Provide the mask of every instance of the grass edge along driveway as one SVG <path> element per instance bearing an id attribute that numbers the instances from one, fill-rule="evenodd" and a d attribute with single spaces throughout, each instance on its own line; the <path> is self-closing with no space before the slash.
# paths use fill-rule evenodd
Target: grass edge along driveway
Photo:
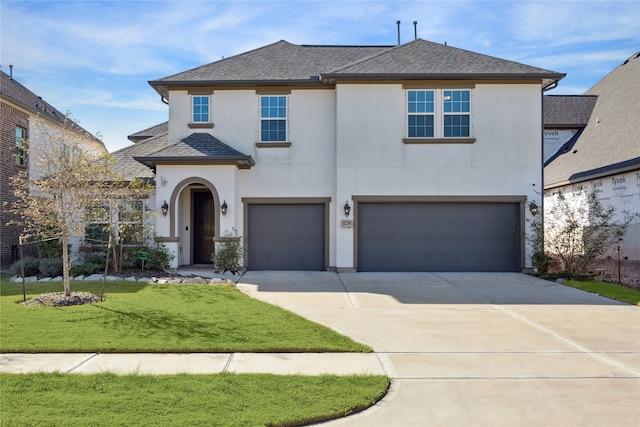
<path id="1" fill-rule="evenodd" d="M 25 306 L 19 303 L 23 300 L 21 283 L 11 283 L 4 278 L 0 282 L 0 351 L 4 353 L 13 352 L 39 353 L 44 352 L 93 352 L 112 353 L 145 352 L 153 353 L 188 352 L 372 352 L 370 348 L 317 323 L 275 306 L 251 298 L 230 285 L 163 285 L 128 282 L 108 282 L 104 302 L 79 306 L 61 307 Z M 43 292 L 61 292 L 61 284 L 54 282 L 27 282 L 27 300 Z M 102 284 L 98 282 L 72 282 L 72 291 L 85 291 L 99 294 Z"/>

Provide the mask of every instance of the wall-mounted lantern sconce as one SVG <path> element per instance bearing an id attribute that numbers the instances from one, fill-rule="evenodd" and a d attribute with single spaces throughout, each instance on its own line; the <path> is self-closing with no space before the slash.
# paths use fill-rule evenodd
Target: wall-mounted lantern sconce
<path id="1" fill-rule="evenodd" d="M 529 206 L 529 209 L 532 215 L 535 216 L 538 214 L 539 210 L 539 208 L 535 202 L 536 201 L 532 201 Z"/>
<path id="2" fill-rule="evenodd" d="M 168 205 L 166 201 L 166 199 L 161 207 L 161 209 L 162 215 L 166 217 L 167 215 L 169 206 Z"/>
<path id="3" fill-rule="evenodd" d="M 343 207 L 345 216 L 348 218 L 351 210 L 351 208 L 347 201 Z"/>
<path id="4" fill-rule="evenodd" d="M 221 210 L 221 214 L 224 216 L 226 216 L 228 207 L 225 200 L 221 206 L 220 208 Z"/>

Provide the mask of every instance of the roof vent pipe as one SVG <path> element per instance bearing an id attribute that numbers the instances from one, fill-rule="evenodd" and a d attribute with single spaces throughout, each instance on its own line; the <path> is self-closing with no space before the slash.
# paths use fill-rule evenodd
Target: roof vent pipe
<path id="1" fill-rule="evenodd" d="M 13 70 L 13 65 L 10 64 L 9 67 L 10 72 L 9 76 L 12 81 L 13 78 L 12 76 L 13 72 L 12 74 Z"/>
<path id="2" fill-rule="evenodd" d="M 401 21 L 399 20 L 396 22 L 397 26 L 397 33 L 398 45 L 400 45 L 400 25 Z"/>
<path id="3" fill-rule="evenodd" d="M 417 38 L 417 21 L 413 21 L 414 29 L 414 40 L 418 39 Z"/>

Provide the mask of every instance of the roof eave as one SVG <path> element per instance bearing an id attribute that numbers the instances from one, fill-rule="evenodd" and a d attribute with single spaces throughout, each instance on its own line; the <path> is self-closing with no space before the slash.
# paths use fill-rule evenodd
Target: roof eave
<path id="1" fill-rule="evenodd" d="M 196 164 L 219 165 L 234 165 L 241 169 L 249 169 L 256 164 L 254 160 L 251 156 L 203 156 L 201 157 L 185 156 L 183 157 L 134 157 L 135 160 L 153 169 L 159 164 Z"/>
<path id="2" fill-rule="evenodd" d="M 545 86 L 560 80 L 567 75 L 563 73 L 329 73 L 320 75 L 323 81 L 332 80 L 332 81 L 339 80 L 542 80 Z"/>
<path id="3" fill-rule="evenodd" d="M 266 80 L 260 79 L 236 80 L 170 80 L 172 81 L 162 80 L 148 81 L 149 85 L 153 87 L 161 96 L 167 97 L 169 90 L 177 88 L 202 87 L 235 87 L 258 86 L 321 86 L 323 83 L 318 76 L 310 76 L 310 79 L 270 79 Z"/>

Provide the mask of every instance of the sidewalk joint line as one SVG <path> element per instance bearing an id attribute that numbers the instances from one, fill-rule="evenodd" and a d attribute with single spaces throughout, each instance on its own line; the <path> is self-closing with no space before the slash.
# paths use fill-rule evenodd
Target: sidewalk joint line
<path id="1" fill-rule="evenodd" d="M 228 372 L 228 370 L 232 361 L 234 357 L 235 353 L 230 353 L 226 363 L 222 371 L 224 373 Z"/>
<path id="2" fill-rule="evenodd" d="M 354 295 L 348 290 L 341 277 L 340 273 L 335 272 L 341 284 L 352 307 L 351 308 L 357 309 L 361 308 L 361 307 L 355 295 Z"/>
<path id="3" fill-rule="evenodd" d="M 97 356 L 101 354 L 99 353 L 93 353 L 87 358 L 81 361 L 74 366 L 69 369 L 64 372 L 66 373 L 70 373 L 74 371 L 82 366 Z"/>

